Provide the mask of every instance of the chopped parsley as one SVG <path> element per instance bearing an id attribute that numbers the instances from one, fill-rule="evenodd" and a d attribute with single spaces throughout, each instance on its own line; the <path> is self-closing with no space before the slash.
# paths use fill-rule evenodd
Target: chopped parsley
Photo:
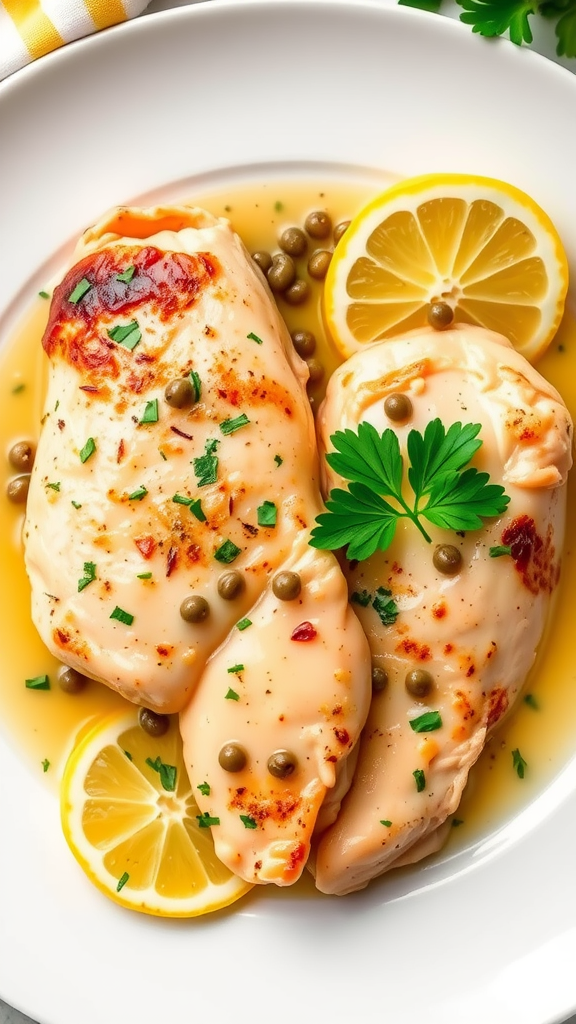
<path id="1" fill-rule="evenodd" d="M 458 827 L 464 823 L 464 820 L 462 819 L 457 818 L 453 818 L 451 823 L 452 827 Z"/>
<path id="2" fill-rule="evenodd" d="M 178 493 L 175 493 L 172 498 L 173 503 L 181 504 L 186 506 L 190 506 L 192 499 L 186 496 L 182 495 Z"/>
<path id="3" fill-rule="evenodd" d="M 276 463 L 277 467 L 280 467 L 283 463 L 283 458 L 278 454 L 277 453 L 274 457 L 274 462 Z"/>
<path id="4" fill-rule="evenodd" d="M 197 788 L 201 793 L 202 795 L 206 796 L 210 795 L 211 789 L 210 785 L 206 782 L 205 782 L 197 786 Z"/>
<path id="5" fill-rule="evenodd" d="M 159 418 L 159 412 L 158 399 L 156 398 L 147 402 L 142 417 L 139 422 L 142 424 L 153 424 L 158 422 Z"/>
<path id="6" fill-rule="evenodd" d="M 372 606 L 377 613 L 383 625 L 387 626 L 394 624 L 398 615 L 398 608 L 391 596 L 391 591 L 379 586 L 372 602 Z"/>
<path id="7" fill-rule="evenodd" d="M 244 664 L 239 663 L 227 669 L 228 674 L 237 674 L 245 670 Z"/>
<path id="8" fill-rule="evenodd" d="M 260 345 L 263 344 L 263 340 L 257 335 L 253 332 L 251 332 L 247 335 L 247 339 L 251 340 Z"/>
<path id="9" fill-rule="evenodd" d="M 146 572 L 138 574 L 137 573 L 137 578 L 140 579 L 144 580 L 148 580 L 152 578 L 152 572 Z"/>
<path id="10" fill-rule="evenodd" d="M 129 880 L 129 872 L 124 872 L 118 881 L 116 889 L 119 893 Z"/>
<path id="11" fill-rule="evenodd" d="M 277 523 L 277 507 L 275 503 L 266 499 L 262 505 L 258 506 L 257 511 L 257 518 L 258 526 L 269 527 L 275 527 Z"/>
<path id="12" fill-rule="evenodd" d="M 177 772 L 177 767 L 163 762 L 159 755 L 153 760 L 149 757 L 144 761 L 150 768 L 159 773 L 162 786 L 167 791 L 173 792 L 176 788 Z"/>
<path id="13" fill-rule="evenodd" d="M 47 759 L 44 759 L 41 763 L 43 768 L 43 772 L 46 773 L 50 767 L 51 762 Z"/>
<path id="14" fill-rule="evenodd" d="M 220 823 L 220 818 L 216 817 L 210 816 L 208 812 L 204 812 L 203 814 L 196 816 L 200 828 L 207 828 L 221 824 Z"/>
<path id="15" fill-rule="evenodd" d="M 25 687 L 29 689 L 38 690 L 50 690 L 50 683 L 48 674 L 44 674 L 31 678 L 25 680 Z"/>
<path id="16" fill-rule="evenodd" d="M 201 395 L 201 379 L 197 371 L 193 370 L 189 373 L 189 378 L 193 388 L 194 394 L 194 401 L 199 402 Z"/>
<path id="17" fill-rule="evenodd" d="M 524 779 L 525 775 L 525 771 L 527 767 L 527 763 L 522 756 L 518 748 L 512 751 L 513 767 L 520 779 Z"/>
<path id="18" fill-rule="evenodd" d="M 22 393 L 25 389 L 26 385 L 22 382 L 17 383 L 12 389 L 11 394 L 16 395 Z"/>
<path id="19" fill-rule="evenodd" d="M 250 420 L 245 413 L 241 413 L 240 415 L 234 418 L 229 418 L 219 423 L 222 434 L 227 435 L 231 434 L 249 424 Z"/>
<path id="20" fill-rule="evenodd" d="M 148 494 L 148 490 L 145 486 L 141 486 L 127 496 L 129 500 L 141 500 Z"/>
<path id="21" fill-rule="evenodd" d="M 167 461 L 167 457 L 163 450 L 162 449 L 158 449 L 161 457 L 164 461 Z"/>
<path id="22" fill-rule="evenodd" d="M 84 575 L 78 580 L 78 592 L 83 591 L 88 585 L 96 580 L 96 567 L 95 563 L 89 561 L 83 563 L 83 571 Z"/>
<path id="23" fill-rule="evenodd" d="M 48 292 L 44 290 L 40 290 L 38 294 L 40 298 L 46 299 L 50 298 L 50 296 Z"/>
<path id="24" fill-rule="evenodd" d="M 136 269 L 134 265 L 130 265 L 125 271 L 116 275 L 116 280 L 125 283 L 129 283 L 134 276 Z"/>
<path id="25" fill-rule="evenodd" d="M 412 774 L 415 780 L 417 792 L 421 792 L 425 789 L 426 783 L 424 771 L 421 769 L 415 769 Z"/>
<path id="26" fill-rule="evenodd" d="M 138 322 L 134 320 L 129 323 L 122 325 L 117 325 L 107 332 L 109 338 L 117 343 L 122 345 L 132 352 L 141 340 L 142 336 Z"/>
<path id="27" fill-rule="evenodd" d="M 386 819 L 382 819 L 379 823 L 386 827 L 391 827 L 392 823 L 391 820 Z"/>
<path id="28" fill-rule="evenodd" d="M 57 492 L 59 492 L 61 488 L 61 486 L 60 482 L 50 482 L 46 484 L 47 487 Z"/>
<path id="29" fill-rule="evenodd" d="M 207 518 L 202 508 L 201 498 L 197 498 L 190 501 L 189 507 L 191 512 L 199 522 L 205 522 Z"/>
<path id="30" fill-rule="evenodd" d="M 127 758 L 129 761 L 133 761 L 133 757 L 131 753 L 127 750 L 124 750 L 124 753 Z"/>
<path id="31" fill-rule="evenodd" d="M 194 458 L 192 463 L 194 468 L 194 472 L 197 479 L 197 485 L 200 487 L 208 485 L 216 482 L 218 469 L 218 457 L 214 454 L 220 441 L 217 439 L 208 439 L 205 444 L 205 453 L 201 456 Z"/>
<path id="32" fill-rule="evenodd" d="M 372 596 L 368 590 L 364 589 L 363 591 L 359 592 L 353 592 L 350 599 L 351 603 L 359 604 L 362 607 L 367 607 L 370 603 Z"/>
<path id="33" fill-rule="evenodd" d="M 84 463 L 95 453 L 96 449 L 96 444 L 94 438 L 89 437 L 81 450 L 79 454 L 81 462 Z"/>
<path id="34" fill-rule="evenodd" d="M 238 547 L 231 541 L 227 539 L 215 550 L 214 555 L 215 559 L 220 562 L 225 564 L 229 564 L 235 560 L 241 553 L 242 549 Z"/>
<path id="35" fill-rule="evenodd" d="M 243 631 L 251 626 L 253 621 L 246 617 L 236 623 L 236 627 L 239 631 Z"/>
<path id="36" fill-rule="evenodd" d="M 442 727 L 442 720 L 439 711 L 430 711 L 410 720 L 410 726 L 414 732 L 419 733 L 434 731 Z"/>
<path id="37" fill-rule="evenodd" d="M 73 304 L 77 304 L 92 287 L 92 284 L 86 278 L 82 278 L 75 287 L 68 297 L 68 301 Z"/>
<path id="38" fill-rule="evenodd" d="M 507 545 L 497 545 L 495 546 L 491 546 L 489 550 L 489 557 L 494 558 L 508 555 L 511 555 L 511 546 Z"/>
<path id="39" fill-rule="evenodd" d="M 79 509 L 82 508 L 82 504 L 74 500 L 71 500 L 71 503 L 75 509 Z"/>
<path id="40" fill-rule="evenodd" d="M 133 624 L 134 619 L 134 615 L 124 610 L 118 606 L 116 606 L 110 616 L 110 618 L 118 621 L 124 624 L 129 626 Z"/>
<path id="41" fill-rule="evenodd" d="M 238 693 L 231 688 L 230 687 L 225 695 L 225 699 L 230 700 L 239 701 L 240 698 Z"/>
<path id="42" fill-rule="evenodd" d="M 532 693 L 527 693 L 523 699 L 525 704 L 526 704 L 533 710 L 540 710 L 540 706 L 538 702 Z"/>
<path id="43" fill-rule="evenodd" d="M 241 813 L 240 818 L 246 829 L 257 829 L 257 824 L 256 820 L 252 817 L 248 815 L 242 815 Z"/>
<path id="44" fill-rule="evenodd" d="M 274 205 L 274 208 L 275 212 L 279 213 L 283 211 L 284 209 L 284 204 L 281 200 L 277 200 Z"/>

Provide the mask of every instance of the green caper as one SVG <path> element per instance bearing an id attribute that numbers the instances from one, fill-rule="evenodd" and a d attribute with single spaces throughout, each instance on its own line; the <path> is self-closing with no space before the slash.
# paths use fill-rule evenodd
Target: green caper
<path id="1" fill-rule="evenodd" d="M 284 779 L 293 773 L 297 766 L 297 760 L 294 754 L 286 750 L 278 750 L 269 757 L 267 764 L 268 771 L 274 778 Z"/>
<path id="2" fill-rule="evenodd" d="M 319 239 L 323 239 L 328 237 L 332 229 L 332 222 L 330 217 L 327 212 L 320 210 L 309 213 L 305 220 L 304 225 L 306 231 L 312 238 Z"/>
<path id="3" fill-rule="evenodd" d="M 296 351 L 303 359 L 313 355 L 316 348 L 316 340 L 315 336 L 311 331 L 304 330 L 294 332 L 291 336 L 293 344 Z"/>
<path id="4" fill-rule="evenodd" d="M 169 727 L 169 716 L 157 713 L 150 709 L 143 707 L 139 709 L 138 720 L 141 727 L 147 734 L 153 737 L 159 737 L 165 734 Z"/>
<path id="5" fill-rule="evenodd" d="M 325 370 L 321 362 L 317 358 L 307 359 L 307 364 L 309 371 L 308 383 L 313 384 L 319 383 L 323 378 Z"/>
<path id="6" fill-rule="evenodd" d="M 321 280 L 326 276 L 332 257 L 332 253 L 328 250 L 319 249 L 314 252 L 308 261 L 307 267 L 308 273 L 313 279 Z"/>
<path id="7" fill-rule="evenodd" d="M 88 681 L 87 677 L 73 668 L 63 665 L 58 669 L 57 678 L 60 689 L 67 694 L 75 694 L 81 692 L 85 687 Z"/>
<path id="8" fill-rule="evenodd" d="M 376 665 L 373 665 L 371 679 L 372 677 L 372 688 L 374 692 L 382 692 L 388 686 L 388 673 L 382 668 Z"/>
<path id="9" fill-rule="evenodd" d="M 218 756 L 218 760 L 221 767 L 228 772 L 234 773 L 242 771 L 246 765 L 247 761 L 247 755 L 245 750 L 240 744 L 233 742 L 229 742 L 222 747 Z"/>
<path id="10" fill-rule="evenodd" d="M 300 595 L 301 589 L 301 579 L 299 574 L 291 571 L 281 571 L 274 576 L 272 583 L 272 589 L 275 596 L 281 600 L 285 601 L 294 600 Z"/>
<path id="11" fill-rule="evenodd" d="M 450 325 L 454 318 L 454 312 L 451 306 L 447 302 L 438 301 L 430 304 L 427 314 L 428 323 L 436 330 L 440 330 L 444 329 Z"/>
<path id="12" fill-rule="evenodd" d="M 252 253 L 252 259 L 260 268 L 265 275 L 272 265 L 272 256 L 268 251 L 261 250 Z"/>
<path id="13" fill-rule="evenodd" d="M 8 456 L 9 462 L 14 469 L 23 473 L 31 471 L 33 465 L 35 452 L 34 445 L 27 441 L 21 441 L 14 444 L 10 450 Z"/>
<path id="14" fill-rule="evenodd" d="M 306 301 L 309 295 L 309 285 L 304 279 L 296 278 L 292 285 L 284 291 L 282 295 L 283 299 L 291 305 L 299 305 Z"/>
<path id="15" fill-rule="evenodd" d="M 333 232 L 334 243 L 337 244 L 349 226 L 350 224 L 350 220 L 345 220 L 336 225 Z"/>
<path id="16" fill-rule="evenodd" d="M 219 596 L 225 600 L 233 600 L 240 596 L 245 588 L 245 579 L 242 573 L 236 570 L 230 570 L 221 574 L 218 580 L 217 587 Z"/>
<path id="17" fill-rule="evenodd" d="M 8 482 L 6 490 L 7 496 L 10 501 L 15 504 L 22 504 L 26 502 L 28 494 L 30 481 L 30 475 L 26 474 L 12 479 Z"/>
<path id="18" fill-rule="evenodd" d="M 281 235 L 279 239 L 279 245 L 284 252 L 292 256 L 298 257 L 304 255 L 308 244 L 305 233 L 299 227 L 288 227 Z"/>
<path id="19" fill-rule="evenodd" d="M 191 381 L 186 378 L 182 378 L 171 381 L 166 387 L 164 394 L 165 400 L 170 407 L 181 409 L 192 404 L 195 392 Z"/>
<path id="20" fill-rule="evenodd" d="M 394 422 L 404 422 L 411 416 L 413 408 L 412 403 L 409 397 L 402 393 L 394 393 L 387 396 L 384 402 L 384 411 L 388 418 Z"/>
<path id="21" fill-rule="evenodd" d="M 430 693 L 433 687 L 433 679 L 431 674 L 427 671 L 423 669 L 416 669 L 407 673 L 405 680 L 405 685 L 408 692 L 413 696 L 419 698 L 424 698 Z"/>
<path id="22" fill-rule="evenodd" d="M 447 544 L 436 546 L 433 556 L 433 563 L 435 568 L 441 573 L 448 576 L 454 575 L 460 571 L 462 564 L 462 554 L 459 548 L 453 545 Z"/>
<path id="23" fill-rule="evenodd" d="M 180 615 L 186 622 L 193 623 L 199 623 L 205 620 L 208 616 L 210 611 L 210 607 L 206 599 L 200 595 L 190 595 L 183 600 L 180 606 Z"/>
<path id="24" fill-rule="evenodd" d="M 296 270 L 294 262 L 288 254 L 284 253 L 278 253 L 273 256 L 272 264 L 267 273 L 267 280 L 272 291 L 276 293 L 283 293 L 294 283 L 296 276 Z"/>

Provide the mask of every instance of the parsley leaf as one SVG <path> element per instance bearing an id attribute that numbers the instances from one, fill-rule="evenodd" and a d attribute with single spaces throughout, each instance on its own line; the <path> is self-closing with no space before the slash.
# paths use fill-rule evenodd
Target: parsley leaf
<path id="1" fill-rule="evenodd" d="M 257 829 L 257 824 L 256 820 L 252 817 L 248 815 L 244 815 L 240 814 L 240 819 L 246 828 L 251 829 Z"/>
<path id="2" fill-rule="evenodd" d="M 519 749 L 514 749 L 512 753 L 513 768 L 516 770 L 517 774 L 520 779 L 524 779 L 525 775 L 525 771 L 527 767 L 527 763 L 522 756 Z"/>
<path id="3" fill-rule="evenodd" d="M 399 5 L 408 6 L 431 12 L 439 12 L 442 0 L 398 0 Z"/>
<path id="4" fill-rule="evenodd" d="M 222 434 L 227 435 L 235 432 L 244 426 L 248 425 L 251 422 L 245 413 L 241 413 L 240 415 L 234 418 L 229 418 L 219 423 Z"/>
<path id="5" fill-rule="evenodd" d="M 428 732 L 434 731 L 442 727 L 442 723 L 441 714 L 437 711 L 425 712 L 417 717 L 410 720 L 409 724 L 413 731 L 417 733 Z"/>
<path id="6" fill-rule="evenodd" d="M 208 812 L 204 812 L 203 814 L 196 816 L 200 828 L 208 828 L 220 824 L 220 818 L 216 817 L 210 816 Z"/>
<path id="7" fill-rule="evenodd" d="M 163 762 L 159 755 L 153 761 L 149 756 L 144 762 L 155 771 L 159 773 L 162 786 L 166 791 L 172 792 L 176 790 L 177 767 Z"/>
<path id="8" fill-rule="evenodd" d="M 372 602 L 372 606 L 375 610 L 384 626 L 393 625 L 399 613 L 397 605 L 391 596 L 391 591 L 380 586 L 377 591 Z"/>
<path id="9" fill-rule="evenodd" d="M 460 19 L 463 23 L 472 25 L 473 31 L 487 37 L 503 35 L 507 30 L 511 41 L 519 45 L 523 42 L 532 43 L 533 37 L 529 22 L 529 15 L 536 13 L 539 4 L 533 0 L 456 0 L 466 13 L 460 14 Z"/>
<path id="10" fill-rule="evenodd" d="M 275 527 L 277 523 L 277 507 L 275 503 L 268 500 L 265 500 L 262 505 L 257 507 L 257 518 L 258 526 L 269 527 Z"/>
<path id="11" fill-rule="evenodd" d="M 510 501 L 502 486 L 489 483 L 489 475 L 474 468 L 463 469 L 482 443 L 477 437 L 481 425 L 454 423 L 446 430 L 441 420 L 437 418 L 428 423 L 423 434 L 412 429 L 407 438 L 408 477 L 413 493 L 413 504 L 409 505 L 403 493 L 403 459 L 396 433 L 388 427 L 381 435 L 370 423 L 360 423 L 357 433 L 349 429 L 337 432 L 330 438 L 336 450 L 325 455 L 327 463 L 349 482 L 348 490 L 333 488 L 326 503 L 327 512 L 318 515 L 310 542 L 313 547 L 332 550 L 348 545 L 347 558 L 361 560 L 368 558 L 377 550 L 384 550 L 392 543 L 399 518 L 409 518 L 430 544 L 431 540 L 422 523 L 422 518 L 444 529 L 457 531 L 479 529 L 486 518 L 498 515 L 505 510 Z M 393 498 L 394 506 L 382 496 Z"/>
<path id="12" fill-rule="evenodd" d="M 193 459 L 193 465 L 198 487 L 201 487 L 216 482 L 219 458 L 214 454 L 220 441 L 217 439 L 208 439 L 205 444 L 205 453 L 201 456 L 197 457 Z"/>
<path id="13" fill-rule="evenodd" d="M 426 786 L 425 774 L 422 769 L 417 769 L 412 772 L 415 781 L 417 792 L 423 792 Z"/>
<path id="14" fill-rule="evenodd" d="M 83 563 L 83 571 L 84 575 L 78 581 L 77 587 L 79 592 L 83 591 L 90 583 L 96 581 L 96 564 L 89 561 Z"/>
<path id="15" fill-rule="evenodd" d="M 210 795 L 211 789 L 210 784 L 206 782 L 198 785 L 197 788 L 202 794 L 202 795 L 206 796 Z"/>

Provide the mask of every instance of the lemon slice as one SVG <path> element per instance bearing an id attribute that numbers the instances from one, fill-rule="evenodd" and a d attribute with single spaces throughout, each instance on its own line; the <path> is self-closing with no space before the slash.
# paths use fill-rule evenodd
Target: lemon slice
<path id="1" fill-rule="evenodd" d="M 431 174 L 401 181 L 374 199 L 357 215 L 337 245 L 325 282 L 324 313 L 327 327 L 340 354 L 346 358 L 371 343 L 426 324 L 430 303 L 443 302 L 452 306 L 455 322 L 473 323 L 505 335 L 522 354 L 533 362 L 545 351 L 560 324 L 568 285 L 568 265 L 560 238 L 548 216 L 531 198 L 505 181 L 462 174 Z"/>
<path id="2" fill-rule="evenodd" d="M 198 819 L 200 815 L 185 769 L 177 721 L 171 718 L 168 731 L 162 737 L 151 737 L 139 726 L 136 708 L 98 721 L 90 728 L 84 730 L 65 767 L 61 787 L 61 813 L 63 830 L 70 849 L 92 882 L 107 896 L 127 908 L 157 916 L 188 917 L 206 914 L 231 904 L 253 887 L 235 875 L 216 858 L 210 827 L 201 828 Z"/>

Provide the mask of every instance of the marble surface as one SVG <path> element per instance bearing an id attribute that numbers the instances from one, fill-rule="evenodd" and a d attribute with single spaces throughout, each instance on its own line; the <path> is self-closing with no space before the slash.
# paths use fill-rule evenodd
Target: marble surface
<path id="1" fill-rule="evenodd" d="M 576 73 L 576 59 L 558 58 L 555 52 L 555 38 L 552 24 L 541 19 L 533 19 L 534 38 L 531 48 Z M 37 1022 L 10 1006 L 0 998 L 0 1024 L 58 1024 L 57 1021 L 46 1022 L 42 1021 Z M 142 16 L 176 7 L 186 6 L 200 0 L 153 0 L 146 9 Z M 457 18 L 462 9 L 452 0 L 443 0 L 441 14 L 448 17 Z M 576 1024 L 576 1014 L 565 1021 L 554 1022 L 554 1024 Z M 381 0 L 383 6 L 394 6 L 397 0 Z M 500 1021 L 493 1024 L 506 1024 Z"/>

